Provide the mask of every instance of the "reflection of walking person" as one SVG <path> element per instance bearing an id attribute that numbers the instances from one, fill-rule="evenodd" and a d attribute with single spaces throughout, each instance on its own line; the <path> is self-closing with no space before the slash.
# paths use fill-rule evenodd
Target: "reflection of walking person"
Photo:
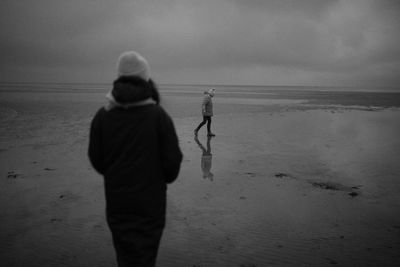
<path id="1" fill-rule="evenodd" d="M 88 153 L 93 166 L 104 178 L 106 205 L 106 216 L 108 225 L 111 231 L 117 258 L 118 266 L 155 266 L 157 253 L 163 230 L 165 226 L 166 202 L 166 184 L 174 181 L 177 177 L 182 159 L 182 155 L 173 123 L 170 117 L 159 104 L 159 95 L 156 86 L 149 77 L 149 67 L 147 61 L 135 52 L 125 52 L 119 59 L 118 64 L 119 78 L 114 81 L 113 89 L 107 96 L 110 105 L 100 109 L 92 120 Z"/>
<path id="2" fill-rule="evenodd" d="M 210 145 L 211 136 L 208 136 L 207 139 L 207 149 L 202 145 L 197 136 L 196 135 L 194 139 L 201 149 L 202 151 L 201 167 L 203 174 L 203 178 L 207 178 L 211 180 L 212 182 L 214 176 L 211 172 L 212 163 L 211 144 Z"/>
<path id="3" fill-rule="evenodd" d="M 197 135 L 199 130 L 203 125 L 207 123 L 207 135 L 212 137 L 216 135 L 211 132 L 211 118 L 213 115 L 213 108 L 212 97 L 214 96 L 215 90 L 216 89 L 211 89 L 209 90 L 204 92 L 205 95 L 202 104 L 202 110 L 203 120 L 194 131 L 194 134 Z"/>

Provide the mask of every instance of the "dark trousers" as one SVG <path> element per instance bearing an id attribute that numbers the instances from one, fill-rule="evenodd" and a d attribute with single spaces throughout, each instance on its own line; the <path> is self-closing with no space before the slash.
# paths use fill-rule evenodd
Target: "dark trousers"
<path id="1" fill-rule="evenodd" d="M 107 221 L 113 237 L 113 243 L 116 253 L 118 265 L 120 267 L 132 267 L 136 266 L 143 267 L 154 267 L 162 234 L 165 224 L 165 217 L 145 217 L 132 214 L 107 214 Z"/>
<path id="2" fill-rule="evenodd" d="M 207 123 L 207 130 L 209 134 L 211 131 L 211 116 L 203 116 L 203 120 L 198 126 L 196 129 L 197 132 L 201 127 Z"/>

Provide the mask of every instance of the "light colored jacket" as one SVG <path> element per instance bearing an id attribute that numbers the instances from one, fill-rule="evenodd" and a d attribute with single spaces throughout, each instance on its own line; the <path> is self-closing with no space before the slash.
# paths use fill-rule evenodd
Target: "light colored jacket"
<path id="1" fill-rule="evenodd" d="M 202 106 L 202 115 L 205 116 L 213 116 L 213 107 L 212 98 L 209 93 L 206 93 L 205 91 L 205 95 L 203 99 Z"/>

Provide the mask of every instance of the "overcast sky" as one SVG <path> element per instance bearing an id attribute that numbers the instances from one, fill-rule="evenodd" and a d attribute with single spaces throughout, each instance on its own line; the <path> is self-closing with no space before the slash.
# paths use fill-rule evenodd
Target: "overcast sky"
<path id="1" fill-rule="evenodd" d="M 159 83 L 245 84 L 254 85 L 305 85 L 400 86 L 400 0 L 153 0 L 121 0 L 117 1 L 101 0 L 0 0 L 0 81 L 99 82 L 109 82 L 116 78 L 116 61 L 120 53 L 126 50 L 136 50 L 149 60 L 154 80 Z"/>

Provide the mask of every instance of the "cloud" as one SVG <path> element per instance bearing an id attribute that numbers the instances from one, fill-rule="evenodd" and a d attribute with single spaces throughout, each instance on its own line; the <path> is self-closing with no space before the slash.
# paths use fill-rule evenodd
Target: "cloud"
<path id="1" fill-rule="evenodd" d="M 115 74 L 114 63 L 123 50 L 134 49 L 145 55 L 151 64 L 154 76 L 163 82 L 246 83 L 260 84 L 267 83 L 336 83 L 363 83 L 364 78 L 375 83 L 396 84 L 399 80 L 396 70 L 400 65 L 399 30 L 400 6 L 398 0 L 310 0 L 298 1 L 292 0 L 206 1 L 170 0 L 158 1 L 154 0 L 120 1 L 113 3 L 106 1 L 70 1 L 44 0 L 32 1 L 24 0 L 16 1 L 2 0 L 0 15 L 0 68 L 3 80 L 25 76 L 32 77 L 32 71 L 45 80 L 45 74 L 60 77 L 56 70 L 63 71 L 65 79 L 111 79 Z"/>

